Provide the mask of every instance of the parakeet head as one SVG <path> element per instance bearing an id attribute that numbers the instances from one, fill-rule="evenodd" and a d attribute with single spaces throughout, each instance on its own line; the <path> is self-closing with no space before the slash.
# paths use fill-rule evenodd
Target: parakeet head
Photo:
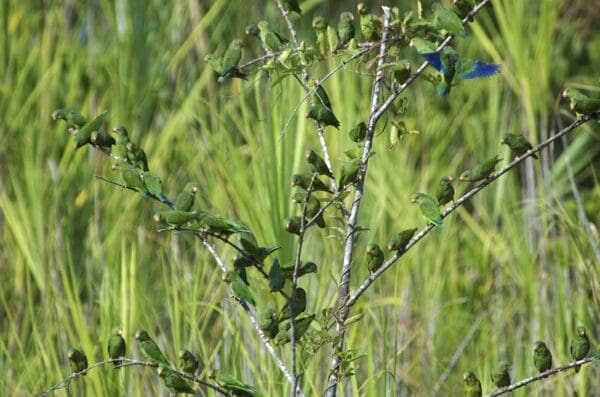
<path id="1" fill-rule="evenodd" d="M 79 352 L 75 349 L 73 349 L 69 351 L 68 356 L 69 359 L 73 359 L 77 356 Z"/>
<path id="2" fill-rule="evenodd" d="M 312 24 L 313 29 L 318 30 L 325 30 L 327 27 L 327 23 L 324 17 L 320 16 L 318 16 L 313 19 Z"/>
<path id="3" fill-rule="evenodd" d="M 583 337 L 584 336 L 586 336 L 586 332 L 584 327 L 582 325 L 578 325 L 576 329 L 577 334 Z"/>
<path id="4" fill-rule="evenodd" d="M 358 3 L 357 8 L 357 10 L 360 15 L 364 15 L 368 13 L 368 8 L 365 4 L 361 2 L 362 3 Z"/>
<path id="5" fill-rule="evenodd" d="M 112 334 L 115 335 L 120 335 L 118 336 L 122 335 L 122 328 L 120 327 L 115 327 L 114 329 L 113 327 Z"/>
<path id="6" fill-rule="evenodd" d="M 143 341 L 150 340 L 150 338 L 148 334 L 145 330 L 141 329 L 137 331 L 135 335 L 135 339 L 139 341 Z"/>
<path id="7" fill-rule="evenodd" d="M 478 380 L 475 374 L 471 371 L 470 371 L 463 374 L 463 381 L 467 384 L 472 384 L 477 382 Z"/>
<path id="8" fill-rule="evenodd" d="M 299 174 L 294 174 L 291 179 L 291 183 L 293 187 L 294 187 L 298 186 L 301 182 L 300 183 L 301 177 Z"/>
<path id="9" fill-rule="evenodd" d="M 301 192 L 296 192 L 292 197 L 292 202 L 296 204 L 298 204 L 302 203 L 306 196 L 306 195 Z"/>
<path id="10" fill-rule="evenodd" d="M 536 352 L 541 351 L 545 351 L 547 348 L 544 342 L 542 341 L 536 341 L 534 344 L 533 351 Z"/>
<path id="11" fill-rule="evenodd" d="M 354 21 L 354 16 L 352 13 L 348 12 L 343 12 L 340 16 L 340 21 L 342 21 L 349 22 Z"/>
<path id="12" fill-rule="evenodd" d="M 316 273 L 318 269 L 317 265 L 313 262 L 307 262 L 305 266 L 304 267 L 306 271 L 312 273 Z"/>
<path id="13" fill-rule="evenodd" d="M 262 32 L 270 31 L 270 25 L 268 21 L 263 20 L 259 22 L 258 23 L 257 25 L 259 29 Z"/>
<path id="14" fill-rule="evenodd" d="M 449 185 L 452 185 L 453 180 L 454 179 L 449 176 L 444 176 L 440 179 L 444 182 Z"/>
<path id="15" fill-rule="evenodd" d="M 65 119 L 66 117 L 65 111 L 62 109 L 58 109 L 54 111 L 51 116 L 52 120 L 56 121 L 60 119 Z"/>
<path id="16" fill-rule="evenodd" d="M 378 245 L 374 243 L 372 243 L 367 246 L 367 254 L 370 254 L 379 250 L 380 249 Z"/>
<path id="17" fill-rule="evenodd" d="M 188 350 L 181 350 L 178 357 L 181 359 L 189 359 L 191 354 Z"/>
<path id="18" fill-rule="evenodd" d="M 236 277 L 236 273 L 233 271 L 228 271 L 222 274 L 222 280 L 227 283 L 228 283 L 232 282 L 235 278 Z"/>
<path id="19" fill-rule="evenodd" d="M 509 361 L 505 360 L 501 360 L 499 363 L 498 367 L 500 371 L 505 372 L 509 371 L 511 367 L 511 365 Z"/>
<path id="20" fill-rule="evenodd" d="M 471 174 L 470 170 L 467 170 L 460 175 L 459 180 L 462 181 L 468 181 L 468 178 L 469 180 Z"/>
<path id="21" fill-rule="evenodd" d="M 164 223 L 165 221 L 163 214 L 160 212 L 155 212 L 153 216 L 154 221 L 158 223 Z"/>
<path id="22" fill-rule="evenodd" d="M 167 374 L 168 369 L 162 366 L 161 365 L 158 369 L 158 375 L 162 378 L 164 378 Z"/>
<path id="23" fill-rule="evenodd" d="M 306 155 L 305 157 L 308 162 L 312 161 L 316 159 L 316 154 L 312 149 L 308 149 L 310 150 L 307 150 Z"/>
<path id="24" fill-rule="evenodd" d="M 421 200 L 424 195 L 424 193 L 419 192 L 412 194 L 411 201 L 413 203 L 417 203 Z"/>
<path id="25" fill-rule="evenodd" d="M 230 43 L 230 47 L 235 48 L 235 47 L 240 48 L 244 48 L 243 41 L 239 39 L 235 39 Z"/>
<path id="26" fill-rule="evenodd" d="M 245 35 L 250 36 L 250 35 L 259 37 L 258 36 L 259 34 L 259 29 L 257 24 L 252 23 L 252 24 L 247 25 L 245 29 Z"/>

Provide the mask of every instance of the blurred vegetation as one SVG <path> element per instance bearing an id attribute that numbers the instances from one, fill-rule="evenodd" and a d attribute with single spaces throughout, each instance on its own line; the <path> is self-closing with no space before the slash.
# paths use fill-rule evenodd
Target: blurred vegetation
<path id="1" fill-rule="evenodd" d="M 206 367 L 223 368 L 272 395 L 283 395 L 289 388 L 236 304 L 229 301 L 217 267 L 198 241 L 175 234 L 157 233 L 150 215 L 159 205 L 94 178 L 98 174 L 117 179 L 108 160 L 95 150 L 74 150 L 63 125 L 52 124 L 50 114 L 57 107 L 74 107 L 89 115 L 110 108 L 110 125 L 124 124 L 147 151 L 152 169 L 161 175 L 172 197 L 190 180 L 200 183 L 199 206 L 245 221 L 265 244 L 281 243 L 280 260 L 289 264 L 295 251 L 292 238 L 281 229 L 281 220 L 291 213 L 289 176 L 303 167 L 304 149 L 319 147 L 313 125 L 297 113 L 283 136 L 281 131 L 304 93 L 292 78 L 273 85 L 261 74 L 220 86 L 203 61 L 204 55 L 242 35 L 245 24 L 269 17 L 282 33 L 286 27 L 272 2 L 214 1 L 0 1 L 0 362 L 0 395 L 27 396 L 52 386 L 68 373 L 67 352 L 71 346 L 83 348 L 92 363 L 103 359 L 110 329 L 123 325 L 130 354 L 137 355 L 132 333 L 146 327 L 171 358 L 183 347 L 199 353 Z M 556 145 L 492 185 L 447 220 L 445 230 L 431 234 L 378 281 L 354 310 L 366 315 L 349 336 L 349 345 L 365 357 L 358 361 L 357 374 L 342 391 L 341 395 L 428 395 L 476 320 L 482 319 L 439 395 L 460 395 L 463 371 L 474 369 L 487 392 L 492 390 L 489 369 L 503 356 L 513 362 L 513 380 L 533 374 L 532 341 L 544 338 L 558 363 L 569 361 L 568 341 L 578 323 L 586 325 L 595 347 L 600 339 L 600 269 L 589 243 L 588 230 L 581 225 L 566 168 L 570 163 L 590 221 L 600 227 L 600 130 L 597 123 L 589 123 L 568 136 L 568 145 Z M 384 245 L 394 232 L 423 223 L 409 196 L 417 190 L 432 191 L 441 175 L 457 176 L 465 169 L 494 153 L 509 155 L 498 143 L 504 131 L 525 132 L 534 144 L 574 118 L 558 97 L 566 85 L 592 88 L 600 86 L 600 34 L 597 24 L 599 10 L 583 0 L 546 1 L 497 0 L 470 25 L 471 38 L 454 43 L 462 54 L 504 64 L 501 76 L 457 86 L 447 98 L 438 97 L 430 84 L 420 79 L 406 94 L 410 104 L 406 125 L 421 133 L 405 136 L 393 151 L 388 149 L 389 125 L 376 139 L 361 220 L 371 230 L 359 239 L 357 261 L 370 241 Z M 353 144 L 344 136 L 348 128 L 367 117 L 372 72 L 363 65 L 350 64 L 325 84 L 342 125 L 342 132 L 327 131 L 327 141 L 337 167 Z M 305 253 L 320 266 L 318 276 L 300 280 L 309 292 L 309 311 L 333 305 L 341 262 L 341 232 L 332 226 L 325 231 L 310 230 Z M 132 368 L 118 372 L 104 367 L 71 384 L 74 395 L 150 395 L 165 391 L 158 377 L 148 369 Z M 514 395 L 592 396 L 600 387 L 597 369 L 587 366 L 576 376 L 566 374 L 518 391 Z M 292 16 L 302 40 L 313 40 L 310 23 L 315 15 L 325 15 L 334 25 L 341 10 L 355 10 L 355 2 L 302 1 L 303 16 Z M 308 396 L 321 394 L 328 377 L 323 368 L 331 352 L 325 349 L 301 355 L 302 385 Z M 246 40 L 245 60 L 260 55 L 258 43 Z M 353 273 L 353 288 L 368 274 L 365 266 Z M 327 71 L 326 64 L 311 71 L 316 78 Z M 406 56 L 416 65 L 422 61 L 414 51 Z M 257 297 L 260 303 L 271 299 L 266 289 Z M 223 247 L 227 259 L 234 255 L 230 248 Z"/>

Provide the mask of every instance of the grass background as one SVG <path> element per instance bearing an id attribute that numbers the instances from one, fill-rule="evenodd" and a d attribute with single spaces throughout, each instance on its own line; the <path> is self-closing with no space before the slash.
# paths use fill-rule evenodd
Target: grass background
<path id="1" fill-rule="evenodd" d="M 280 260 L 292 261 L 295 240 L 280 229 L 282 218 L 291 214 L 289 175 L 302 169 L 305 148 L 319 148 L 313 126 L 302 117 L 294 116 L 283 138 L 279 135 L 303 93 L 291 78 L 273 86 L 258 73 L 247 83 L 237 81 L 220 87 L 203 61 L 204 55 L 242 35 L 244 25 L 269 16 L 282 33 L 285 27 L 271 2 L 258 2 L 250 7 L 242 1 L 63 1 L 1 0 L 0 5 L 0 382 L 0 394 L 23 397 L 47 389 L 69 373 L 66 354 L 70 346 L 82 347 L 92 363 L 104 358 L 108 334 L 115 325 L 123 325 L 131 356 L 137 356 L 132 336 L 137 328 L 146 327 L 171 358 L 184 346 L 200 354 L 205 366 L 223 368 L 271 395 L 283 395 L 289 389 L 237 305 L 229 301 L 217 267 L 197 241 L 181 235 L 158 233 L 150 215 L 160 206 L 94 178 L 97 173 L 116 179 L 105 156 L 87 148 L 75 151 L 63 125 L 51 123 L 50 114 L 57 107 L 74 107 L 89 115 L 110 108 L 110 125 L 125 124 L 150 157 L 150 168 L 161 175 L 172 197 L 189 181 L 199 182 L 198 206 L 245 221 L 264 244 L 281 243 Z M 599 124 L 589 123 L 568 136 L 568 145 L 558 145 L 501 179 L 447 219 L 444 231 L 432 233 L 377 282 L 353 311 L 366 314 L 349 335 L 349 345 L 361 355 L 356 374 L 342 390 L 344 395 L 429 395 L 474 322 L 478 327 L 438 394 L 461 395 L 463 371 L 475 369 L 487 392 L 493 390 L 488 371 L 500 357 L 512 361 L 514 380 L 534 373 L 530 352 L 535 339 L 546 340 L 558 364 L 569 361 L 568 340 L 578 322 L 586 325 L 595 347 L 600 339 L 600 270 L 578 216 L 566 168 L 571 164 L 591 222 L 600 224 Z M 406 93 L 410 106 L 405 123 L 421 133 L 404 137 L 393 151 L 388 149 L 389 126 L 376 138 L 360 223 L 371 228 L 358 242 L 353 287 L 367 275 L 361 252 L 371 240 L 384 245 L 392 233 L 423 223 L 409 196 L 417 190 L 432 191 L 441 175 L 457 177 L 465 168 L 496 153 L 509 154 L 497 143 L 505 131 L 524 131 L 535 143 L 573 118 L 558 97 L 566 85 L 599 86 L 600 34 L 594 26 L 600 13 L 584 0 L 527 2 L 519 0 L 497 0 L 470 26 L 471 38 L 454 43 L 463 55 L 504 64 L 501 76 L 461 84 L 446 98 L 436 97 L 433 87 L 421 79 Z M 351 64 L 325 84 L 342 125 L 341 133 L 327 130 L 327 140 L 336 166 L 343 160 L 343 151 L 354 147 L 344 134 L 348 128 L 368 116 L 371 80 L 363 65 Z M 300 285 L 310 291 L 309 311 L 333 305 L 341 262 L 341 231 L 333 220 L 326 231 L 309 231 L 305 258 L 319 263 L 319 275 L 303 278 Z M 135 367 L 116 373 L 107 366 L 73 383 L 69 395 L 153 395 L 167 392 L 152 371 Z M 577 377 L 567 373 L 518 391 L 515 395 L 591 396 L 600 386 L 597 366 L 588 366 Z M 301 39 L 311 41 L 310 21 L 320 13 L 336 24 L 340 10 L 355 10 L 355 2 L 302 1 L 303 17 L 294 16 Z M 308 395 L 321 395 L 327 376 L 324 366 L 331 352 L 325 347 L 314 355 L 302 354 L 303 388 Z M 259 55 L 259 44 L 246 39 L 245 60 Z M 261 304 L 271 299 L 255 280 L 256 294 Z M 315 77 L 324 75 L 327 65 L 310 70 Z M 411 49 L 405 54 L 416 65 L 421 61 Z M 223 246 L 223 255 L 230 260 L 234 253 Z"/>

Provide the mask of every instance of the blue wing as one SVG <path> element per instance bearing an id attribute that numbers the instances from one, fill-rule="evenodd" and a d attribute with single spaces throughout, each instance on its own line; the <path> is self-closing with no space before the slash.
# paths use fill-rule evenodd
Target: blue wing
<path id="1" fill-rule="evenodd" d="M 421 54 L 427 61 L 430 65 L 439 71 L 447 75 L 449 73 L 445 66 L 443 65 L 441 56 L 440 52 L 433 52 L 429 53 L 423 53 Z"/>
<path id="2" fill-rule="evenodd" d="M 500 72 L 502 68 L 501 65 L 495 64 L 489 64 L 478 60 L 470 61 L 471 67 L 466 70 L 457 77 L 462 80 L 468 79 L 489 77 L 496 74 Z"/>

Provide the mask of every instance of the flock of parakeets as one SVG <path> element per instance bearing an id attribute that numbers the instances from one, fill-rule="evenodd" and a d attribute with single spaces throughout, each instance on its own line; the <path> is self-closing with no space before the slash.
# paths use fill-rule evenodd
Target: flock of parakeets
<path id="1" fill-rule="evenodd" d="M 144 329 L 140 329 L 135 333 L 135 338 L 138 342 L 139 351 L 147 364 L 158 368 L 158 374 L 168 389 L 175 394 L 199 394 L 190 384 L 188 380 L 192 379 L 201 372 L 203 367 L 197 357 L 188 350 L 184 349 L 178 354 L 179 360 L 177 369 L 162 352 L 160 348 Z M 215 371 L 211 371 L 207 376 L 225 391 L 237 396 L 259 397 L 264 396 L 255 387 L 244 383 L 229 374 Z M 126 344 L 121 327 L 117 327 L 112 330 L 107 346 L 108 357 L 117 370 L 122 365 L 126 350 Z M 69 365 L 73 374 L 79 374 L 85 376 L 89 367 L 87 357 L 81 350 L 73 349 L 68 352 Z"/>
<path id="2" fill-rule="evenodd" d="M 581 360 L 587 357 L 590 350 L 590 341 L 583 326 L 577 325 L 575 335 L 570 339 L 569 348 L 570 355 L 573 360 Z M 533 365 L 540 374 L 549 370 L 552 368 L 552 355 L 545 342 L 541 341 L 536 341 L 533 346 Z M 494 385 L 499 388 L 508 387 L 511 383 L 510 373 L 511 365 L 509 361 L 504 359 L 499 361 L 490 374 L 490 378 Z M 466 397 L 482 397 L 482 389 L 481 384 L 474 372 L 470 371 L 463 375 L 464 388 Z M 600 358 L 600 350 L 595 353 L 594 357 Z M 581 365 L 575 366 L 575 372 L 579 372 Z"/>

